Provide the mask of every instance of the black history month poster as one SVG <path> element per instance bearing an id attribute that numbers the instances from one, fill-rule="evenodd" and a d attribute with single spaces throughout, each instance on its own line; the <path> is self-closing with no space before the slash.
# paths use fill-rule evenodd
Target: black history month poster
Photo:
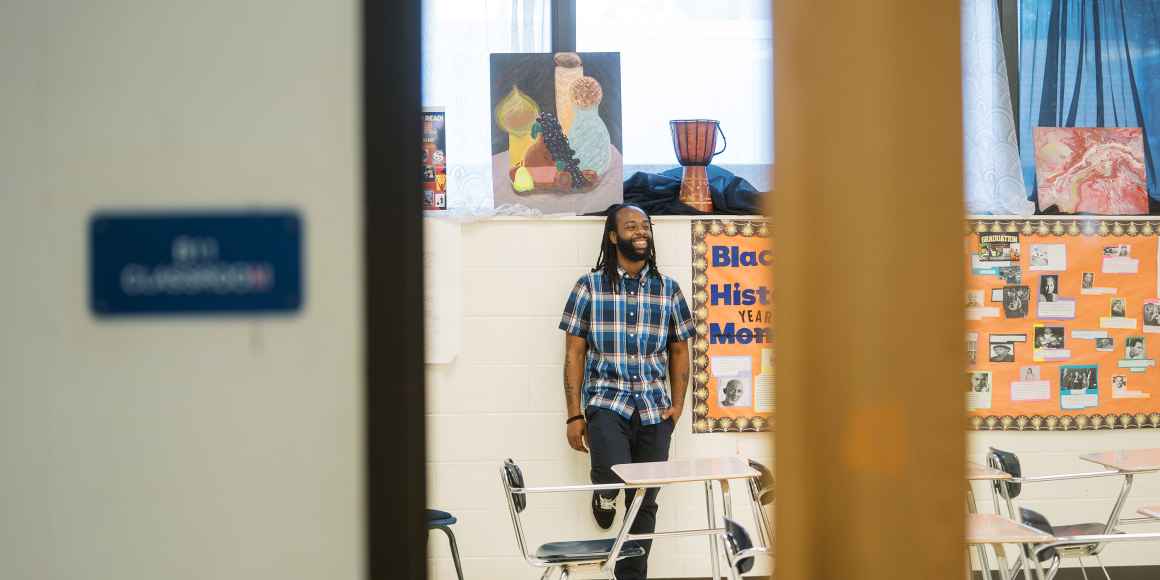
<path id="1" fill-rule="evenodd" d="M 713 219 L 692 221 L 693 307 L 696 330 L 692 345 L 693 428 L 694 433 L 769 431 L 772 425 L 775 405 L 773 323 L 772 248 L 768 225 L 764 220 L 729 220 Z"/>

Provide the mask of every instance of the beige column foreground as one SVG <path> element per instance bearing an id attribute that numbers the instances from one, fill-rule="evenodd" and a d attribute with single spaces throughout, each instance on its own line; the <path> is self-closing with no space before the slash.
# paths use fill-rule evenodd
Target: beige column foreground
<path id="1" fill-rule="evenodd" d="M 964 568 L 964 388 L 962 151 L 959 2 L 922 0 L 777 0 L 774 4 L 776 135 L 774 205 L 778 409 L 776 418 L 777 536 L 777 580 L 961 579 Z"/>

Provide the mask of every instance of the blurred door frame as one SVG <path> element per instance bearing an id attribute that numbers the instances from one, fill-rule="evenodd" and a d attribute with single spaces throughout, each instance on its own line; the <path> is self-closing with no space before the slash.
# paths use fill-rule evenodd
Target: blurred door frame
<path id="1" fill-rule="evenodd" d="M 427 577 L 426 481 L 422 235 L 423 226 L 420 189 L 421 75 L 421 0 L 361 1 L 362 98 L 363 236 L 364 267 L 365 471 L 364 479 L 366 556 L 365 577 L 373 579 L 423 579 Z"/>

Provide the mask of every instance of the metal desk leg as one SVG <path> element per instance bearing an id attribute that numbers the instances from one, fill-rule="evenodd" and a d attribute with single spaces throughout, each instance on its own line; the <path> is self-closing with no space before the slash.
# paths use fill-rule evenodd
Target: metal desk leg
<path id="1" fill-rule="evenodd" d="M 1005 500 L 1009 516 L 1014 521 L 1022 523 L 1022 518 L 1015 508 L 1013 501 L 1005 484 L 1000 486 L 1002 489 L 1002 496 Z M 1026 551 L 1021 547 L 1021 558 L 1023 565 L 1024 577 L 1028 580 L 1031 578 L 1031 572 L 1029 559 L 1026 555 Z M 996 507 L 996 512 L 1000 511 Z"/>
<path id="2" fill-rule="evenodd" d="M 754 520 L 759 529 L 760 538 L 762 539 L 761 546 L 767 549 L 772 549 L 772 530 L 770 530 L 764 513 L 764 506 L 761 504 L 755 481 L 751 478 L 747 483 L 753 512 Z"/>
<path id="3" fill-rule="evenodd" d="M 1127 472 L 1124 476 L 1124 482 L 1106 526 L 1104 533 L 1109 534 L 1113 533 L 1119 521 L 1119 517 L 1126 499 L 1133 485 L 1133 474 Z"/>
<path id="4" fill-rule="evenodd" d="M 708 523 L 708 528 L 716 528 L 717 526 L 714 503 L 712 495 L 712 481 L 704 481 Z M 712 567 L 712 576 L 713 580 L 720 580 L 720 576 L 718 542 L 718 535 L 709 535 L 710 552 Z"/>
<path id="5" fill-rule="evenodd" d="M 630 534 L 630 531 L 641 506 L 648 488 L 641 488 L 636 488 L 636 493 L 632 503 L 627 512 L 621 529 L 615 539 L 610 552 L 609 558 L 603 567 L 603 572 L 612 578 L 617 558 L 625 542 Z"/>
<path id="6" fill-rule="evenodd" d="M 1008 500 L 1006 503 L 1009 518 L 1017 521 L 1021 520 L 1013 510 L 1013 505 L 1010 501 L 1006 484 L 995 485 L 995 482 L 989 482 L 993 501 L 994 511 L 997 515 L 1002 515 L 1000 497 Z M 996 544 L 991 547 L 995 552 L 997 561 L 997 565 L 1000 569 L 1000 578 L 1005 579 L 1011 575 L 1011 570 L 1007 565 L 1004 545 Z M 1002 493 L 998 490 L 1002 488 Z"/>
<path id="7" fill-rule="evenodd" d="M 1031 555 L 1025 559 L 1034 560 L 1032 564 L 1036 573 L 1036 580 L 1045 580 L 1046 577 L 1043 568 L 1042 563 L 1039 559 L 1035 550 L 1036 545 L 1030 544 L 1025 545 L 1030 551 Z"/>
<path id="8" fill-rule="evenodd" d="M 985 580 L 989 580 L 990 574 L 990 565 L 989 560 L 986 554 L 986 546 L 978 544 L 975 547 L 978 560 Z M 967 498 L 967 504 L 968 512 L 972 514 L 978 513 L 975 496 L 971 487 L 970 483 L 968 483 Z"/>
<path id="9" fill-rule="evenodd" d="M 1130 473 L 1124 473 L 1124 481 L 1117 499 L 1106 525 L 1104 532 L 1106 534 L 1110 534 L 1114 532 L 1119 523 L 1119 519 L 1125 502 L 1133 484 L 1134 474 Z M 1098 556 L 1106 544 L 1100 544 L 1092 551 L 1092 555 Z"/>
<path id="10" fill-rule="evenodd" d="M 1023 565 L 1024 578 L 1030 580 L 1031 576 L 1031 564 L 1030 559 L 1032 558 L 1026 556 L 1026 552 L 1021 545 L 1020 550 L 1023 552 L 1020 554 Z M 1013 514 L 1017 514 L 1013 505 L 1011 498 L 1007 497 L 1006 499 L 1009 512 Z M 1011 518 L 1018 522 L 1022 523 L 1021 517 L 1014 516 Z"/>
<path id="11" fill-rule="evenodd" d="M 997 560 L 997 565 L 999 569 L 1000 580 L 1010 580 L 1010 570 L 1007 565 L 1004 546 L 1003 544 L 995 544 L 991 546 L 995 552 Z M 989 577 L 989 570 L 987 575 Z"/>
<path id="12" fill-rule="evenodd" d="M 723 500 L 723 508 L 725 517 L 733 519 L 733 514 L 730 491 L 730 485 L 728 480 L 721 480 L 719 483 L 721 487 L 721 492 Z"/>

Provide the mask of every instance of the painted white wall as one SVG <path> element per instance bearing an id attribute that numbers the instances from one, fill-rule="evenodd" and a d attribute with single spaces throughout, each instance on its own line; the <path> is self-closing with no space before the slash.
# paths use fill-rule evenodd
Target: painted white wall
<path id="1" fill-rule="evenodd" d="M 0 578 L 7 580 L 86 579 L 351 579 L 361 577 L 361 299 L 357 100 L 357 5 L 353 0 L 156 2 L 148 0 L 9 0 L 0 21 L 0 249 L 0 448 Z M 261 321 L 231 318 L 97 321 L 87 309 L 87 220 L 97 208 L 298 207 L 305 223 L 306 305 L 299 316 Z"/>
<path id="2" fill-rule="evenodd" d="M 557 327 L 567 295 L 578 277 L 595 264 L 604 218 L 519 219 L 505 218 L 462 225 L 464 310 L 462 351 L 451 364 L 427 366 L 429 505 L 450 511 L 461 520 L 455 527 L 466 577 L 482 579 L 539 578 L 539 572 L 520 558 L 498 473 L 501 462 L 510 456 L 523 466 L 529 486 L 588 482 L 588 457 L 569 448 L 564 437 L 564 401 L 562 389 L 563 333 Z M 532 546 L 551 541 L 611 537 L 615 530 L 603 531 L 593 523 L 587 494 L 531 496 L 525 517 Z M 669 453 L 673 459 L 742 454 L 772 466 L 772 445 L 767 434 L 691 434 L 691 410 L 685 409 Z M 650 563 L 650 577 L 708 577 L 708 543 L 706 538 L 655 541 Z M 676 279 L 688 296 L 691 291 L 690 227 L 688 218 L 658 217 L 654 219 L 659 269 Z M 657 529 L 705 526 L 704 488 L 686 486 L 661 492 Z M 455 578 L 445 538 L 434 531 L 429 544 L 431 578 L 441 580 Z M 753 530 L 747 505 L 734 493 L 737 519 Z M 768 574 L 768 566 L 763 561 L 754 572 Z"/>

